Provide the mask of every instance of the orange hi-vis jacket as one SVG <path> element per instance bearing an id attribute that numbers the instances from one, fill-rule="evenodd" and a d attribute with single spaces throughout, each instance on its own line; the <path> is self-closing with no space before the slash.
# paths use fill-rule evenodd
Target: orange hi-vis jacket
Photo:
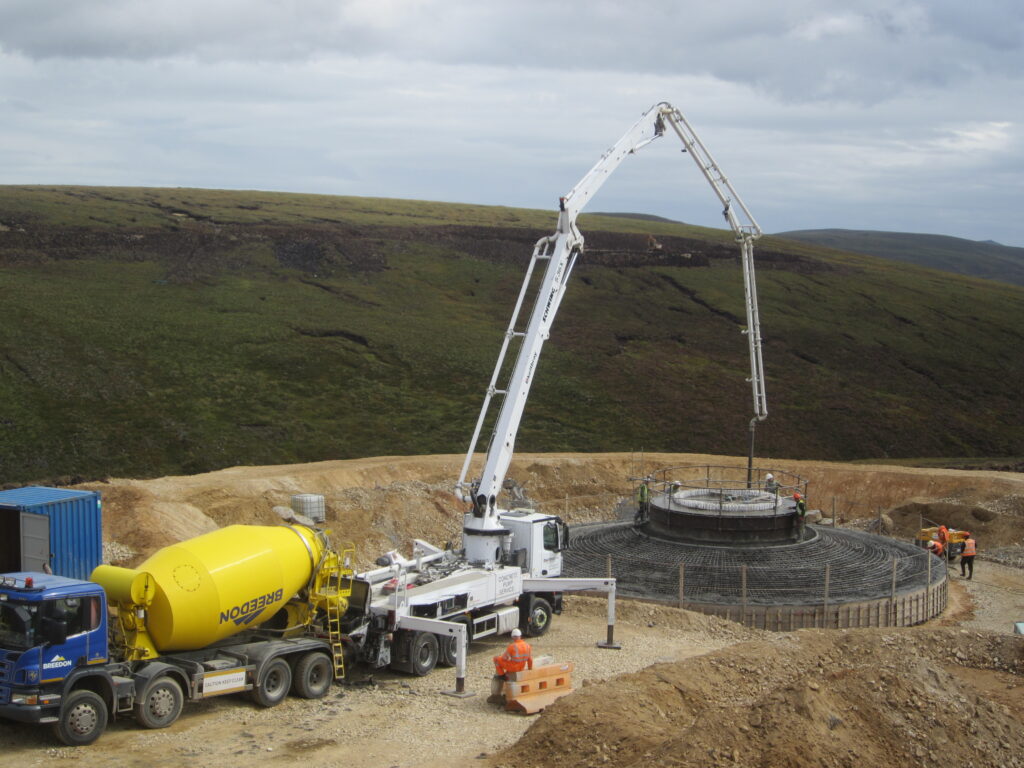
<path id="1" fill-rule="evenodd" d="M 530 645 L 520 638 L 512 641 L 501 656 L 494 657 L 494 662 L 499 674 L 504 674 L 521 671 L 525 668 L 533 669 L 532 649 Z"/>
<path id="2" fill-rule="evenodd" d="M 972 538 L 967 538 L 964 543 L 964 547 L 962 553 L 963 556 L 972 556 L 976 555 L 976 541 Z"/>

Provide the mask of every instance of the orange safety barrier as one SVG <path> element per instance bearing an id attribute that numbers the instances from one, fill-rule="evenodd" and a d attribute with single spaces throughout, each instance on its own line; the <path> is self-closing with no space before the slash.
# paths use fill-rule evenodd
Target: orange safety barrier
<path id="1" fill-rule="evenodd" d="M 532 670 L 524 670 L 510 674 L 504 684 L 502 692 L 505 697 L 505 709 L 526 714 L 532 714 L 540 711 L 557 699 L 572 692 L 571 677 L 574 664 L 570 663 L 557 663 L 536 667 Z"/>

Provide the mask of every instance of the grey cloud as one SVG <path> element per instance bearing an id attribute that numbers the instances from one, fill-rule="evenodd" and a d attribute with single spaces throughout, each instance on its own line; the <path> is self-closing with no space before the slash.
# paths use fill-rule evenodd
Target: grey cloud
<path id="1" fill-rule="evenodd" d="M 533 0 L 499 4 L 470 0 L 259 0 L 179 1 L 83 0 L 73 3 L 44 3 L 37 0 L 6 0 L 0 11 L 0 46 L 32 58 L 120 58 L 136 60 L 190 56 L 207 61 L 297 61 L 343 55 L 466 65 L 604 72 L 702 74 L 757 87 L 790 100 L 848 100 L 867 103 L 890 97 L 915 86 L 954 81 L 982 72 L 1019 72 L 1024 7 L 1014 0 L 980 0 L 969 6 L 944 0 L 910 2 L 895 9 L 888 0 L 788 0 L 770 3 L 736 0 L 694 6 L 674 0 L 636 0 L 632 3 L 574 0 L 555 4 Z"/>

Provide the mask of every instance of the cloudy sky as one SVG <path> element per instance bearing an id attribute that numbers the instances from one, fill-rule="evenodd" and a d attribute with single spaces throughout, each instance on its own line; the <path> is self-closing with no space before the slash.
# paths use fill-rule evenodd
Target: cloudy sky
<path id="1" fill-rule="evenodd" d="M 829 227 L 937 233 L 1024 247 L 1021 180 L 1024 169 L 1024 4 L 1017 0 L 737 0 L 544 0 L 0 0 L 0 182 L 254 189 L 410 198 L 550 209 L 650 105 L 667 100 L 684 113 L 766 232 Z M 587 210 L 642 212 L 721 227 L 720 206 L 674 137 L 665 137 L 624 163 Z"/>

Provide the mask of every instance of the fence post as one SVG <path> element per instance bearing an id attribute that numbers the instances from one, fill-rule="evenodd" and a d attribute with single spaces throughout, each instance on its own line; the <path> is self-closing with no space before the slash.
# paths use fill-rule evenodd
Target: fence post
<path id="1" fill-rule="evenodd" d="M 931 596 L 931 555 L 926 550 L 925 555 L 927 561 L 926 604 L 927 604 L 926 613 L 930 619 L 932 611 Z"/>
<path id="2" fill-rule="evenodd" d="M 896 597 L 897 575 L 897 559 L 894 555 L 892 559 L 892 572 L 891 585 L 890 608 L 891 618 L 888 626 L 894 626 L 896 618 Z"/>
<path id="3" fill-rule="evenodd" d="M 685 564 L 680 562 L 679 567 L 678 594 L 679 592 L 679 607 L 682 608 L 684 604 L 684 597 L 685 591 L 684 587 L 685 583 Z"/>
<path id="4" fill-rule="evenodd" d="M 832 527 L 835 528 L 836 526 L 836 499 L 833 495 L 832 502 Z"/>
<path id="5" fill-rule="evenodd" d="M 745 564 L 741 566 L 741 612 L 740 623 L 745 624 L 747 600 L 747 567 Z"/>
<path id="6" fill-rule="evenodd" d="M 829 590 L 830 582 L 830 564 L 826 562 L 824 569 L 824 588 L 823 611 L 824 615 L 823 626 L 825 629 L 829 628 L 828 619 Z"/>

